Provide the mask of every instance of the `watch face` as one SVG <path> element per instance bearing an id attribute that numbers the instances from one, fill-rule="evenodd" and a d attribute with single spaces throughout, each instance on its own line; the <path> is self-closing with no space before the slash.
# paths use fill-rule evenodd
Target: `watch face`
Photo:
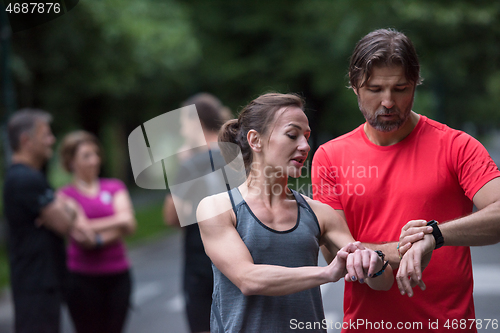
<path id="1" fill-rule="evenodd" d="M 438 222 L 436 220 L 432 220 L 427 222 L 427 226 L 431 226 L 438 225 Z"/>

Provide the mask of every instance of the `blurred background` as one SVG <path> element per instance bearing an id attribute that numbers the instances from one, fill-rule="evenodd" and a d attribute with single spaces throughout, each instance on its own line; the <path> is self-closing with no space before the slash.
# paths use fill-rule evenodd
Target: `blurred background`
<path id="1" fill-rule="evenodd" d="M 0 123 L 2 128 L 0 164 L 0 181 L 2 185 L 9 154 L 5 144 L 5 124 L 10 114 L 21 107 L 43 108 L 54 115 L 52 127 L 57 139 L 73 129 L 84 129 L 96 134 L 104 144 L 106 157 L 102 176 L 120 178 L 129 185 L 138 218 L 138 232 L 128 241 L 140 251 L 150 242 L 165 252 L 164 237 L 173 237 L 168 246 L 175 243 L 175 232 L 164 226 L 161 216 L 161 207 L 165 191 L 140 190 L 134 183 L 128 155 L 127 138 L 131 131 L 149 119 L 179 107 L 180 103 L 193 94 L 204 91 L 214 94 L 236 114 L 248 102 L 264 92 L 273 91 L 298 93 L 305 97 L 312 134 L 310 157 L 320 144 L 353 129 L 364 121 L 352 91 L 346 88 L 349 57 L 357 41 L 373 29 L 392 27 L 407 34 L 414 43 L 420 58 L 424 82 L 417 89 L 413 110 L 455 128 L 464 130 L 479 139 L 490 151 L 498 164 L 500 147 L 500 1 L 431 0 L 382 1 L 364 0 L 308 1 L 261 1 L 141 0 L 81 1 L 68 13 L 50 22 L 25 31 L 10 33 L 3 8 L 0 56 Z M 57 188 L 69 181 L 69 176 L 63 172 L 55 154 L 47 170 L 52 185 Z M 8 286 L 4 231 L 5 222 L 0 221 L 0 290 Z M 171 306 L 179 308 L 180 299 L 171 299 Z"/>

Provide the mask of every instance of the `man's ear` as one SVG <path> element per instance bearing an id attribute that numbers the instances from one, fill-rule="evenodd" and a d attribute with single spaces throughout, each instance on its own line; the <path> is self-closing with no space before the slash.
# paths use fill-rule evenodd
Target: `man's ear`
<path id="1" fill-rule="evenodd" d="M 358 94 L 358 89 L 354 87 L 352 87 L 352 89 L 356 95 L 356 96 L 360 96 Z"/>
<path id="2" fill-rule="evenodd" d="M 262 148 L 261 135 L 256 131 L 252 129 L 253 130 L 249 130 L 247 134 L 247 140 L 251 149 L 256 152 L 261 152 Z"/>
<path id="3" fill-rule="evenodd" d="M 24 132 L 20 134 L 19 141 L 19 150 L 24 147 L 30 142 L 31 138 L 30 134 L 28 132 Z"/>

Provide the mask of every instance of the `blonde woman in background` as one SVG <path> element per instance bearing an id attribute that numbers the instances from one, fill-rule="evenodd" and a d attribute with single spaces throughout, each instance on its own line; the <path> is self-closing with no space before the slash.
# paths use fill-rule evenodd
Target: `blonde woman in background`
<path id="1" fill-rule="evenodd" d="M 89 225 L 95 234 L 95 245 L 90 248 L 83 247 L 71 239 L 67 250 L 67 264 L 69 272 L 69 279 L 67 291 L 67 304 L 77 332 L 82 333 L 118 333 L 123 331 L 130 302 L 131 288 L 130 264 L 127 258 L 123 237 L 135 231 L 136 225 L 132 204 L 127 190 L 122 181 L 115 179 L 99 178 L 102 156 L 102 151 L 99 141 L 93 134 L 83 131 L 76 131 L 65 136 L 62 143 L 60 153 L 63 166 L 73 177 L 72 183 L 60 189 L 58 193 L 75 206 L 78 211 L 77 223 L 84 223 Z"/>

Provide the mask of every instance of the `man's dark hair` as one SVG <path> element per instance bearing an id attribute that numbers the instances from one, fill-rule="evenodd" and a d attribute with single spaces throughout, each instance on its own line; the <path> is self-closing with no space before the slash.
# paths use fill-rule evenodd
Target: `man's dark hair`
<path id="1" fill-rule="evenodd" d="M 350 59 L 349 74 L 350 87 L 356 89 L 362 87 L 366 82 L 370 78 L 373 66 L 388 66 L 393 65 L 402 66 L 405 72 L 406 79 L 418 86 L 422 81 L 420 74 L 420 67 L 418 57 L 415 49 L 410 39 L 404 34 L 393 29 L 380 29 L 369 33 L 360 40 L 357 44 Z"/>
<path id="2" fill-rule="evenodd" d="M 218 132 L 221 127 L 227 119 L 226 119 L 224 114 L 225 108 L 219 99 L 212 95 L 208 93 L 200 93 L 191 97 L 182 103 L 182 107 L 195 104 L 197 110 L 198 116 L 203 127 L 207 130 L 214 132 Z M 194 114 L 189 116 L 195 116 Z"/>
<path id="3" fill-rule="evenodd" d="M 11 148 L 13 152 L 17 152 L 20 148 L 20 138 L 23 133 L 27 133 L 32 134 L 32 132 L 35 128 L 37 122 L 40 121 L 46 122 L 48 125 L 52 120 L 52 116 L 48 113 L 42 110 L 38 109 L 25 108 L 17 111 L 10 117 L 8 124 L 8 137 Z"/>

